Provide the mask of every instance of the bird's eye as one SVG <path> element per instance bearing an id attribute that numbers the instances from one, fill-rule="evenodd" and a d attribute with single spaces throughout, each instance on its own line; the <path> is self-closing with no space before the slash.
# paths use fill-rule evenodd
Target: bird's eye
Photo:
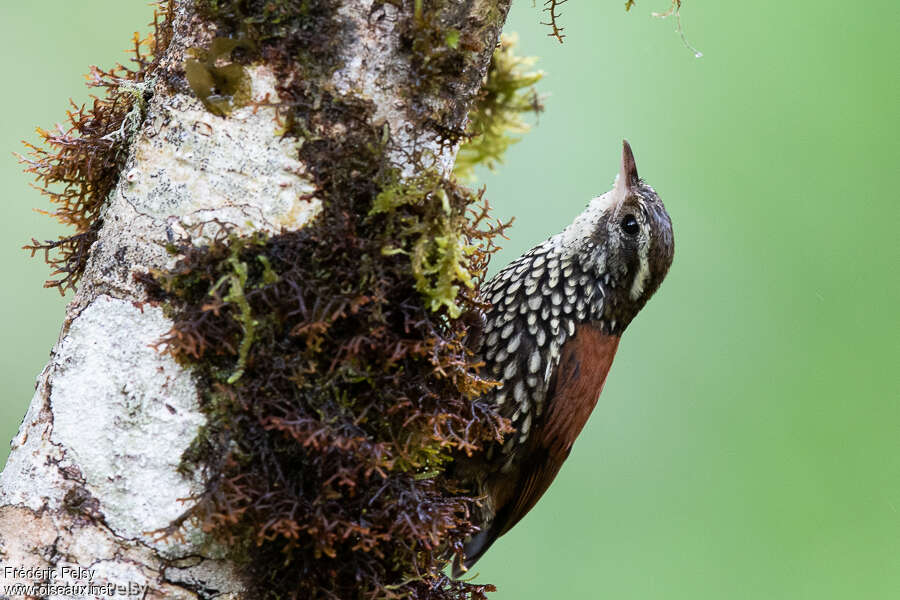
<path id="1" fill-rule="evenodd" d="M 622 231 L 626 234 L 630 236 L 634 236 L 640 231 L 640 227 L 634 215 L 632 214 L 627 214 L 622 220 L 620 224 Z"/>

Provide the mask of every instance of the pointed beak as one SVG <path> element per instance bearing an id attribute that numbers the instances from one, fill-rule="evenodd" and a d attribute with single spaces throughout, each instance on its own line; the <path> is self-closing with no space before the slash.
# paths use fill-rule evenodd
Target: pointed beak
<path id="1" fill-rule="evenodd" d="M 623 149 L 619 173 L 616 179 L 615 189 L 618 207 L 624 200 L 639 184 L 639 178 L 633 153 L 630 145 L 627 140 L 623 140 Z"/>
<path id="2" fill-rule="evenodd" d="M 619 177 L 623 182 L 626 190 L 630 191 L 637 187 L 639 179 L 634 156 L 630 145 L 627 140 L 623 140 L 623 149 Z"/>

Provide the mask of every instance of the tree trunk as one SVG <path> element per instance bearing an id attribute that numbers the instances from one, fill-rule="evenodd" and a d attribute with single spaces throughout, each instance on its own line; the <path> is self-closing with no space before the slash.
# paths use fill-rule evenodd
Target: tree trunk
<path id="1" fill-rule="evenodd" d="M 335 98 L 346 105 L 363 104 L 372 108 L 357 115 L 366 126 L 383 131 L 385 152 L 402 179 L 413 180 L 428 168 L 449 175 L 472 102 L 481 86 L 508 9 L 509 0 L 273 2 L 174 1 L 155 39 L 158 57 L 132 82 L 105 83 L 127 106 L 113 131 L 100 138 L 119 147 L 114 186 L 82 229 L 91 244 L 76 293 L 67 310 L 60 337 L 43 372 L 0 479 L 0 554 L 4 567 L 54 569 L 50 572 L 5 571 L 2 583 L 94 584 L 98 588 L 70 590 L 70 598 L 112 597 L 106 584 L 130 586 L 143 598 L 245 598 L 245 586 L 226 550 L 212 542 L 201 527 L 189 520 L 176 535 L 161 535 L 203 495 L 204 477 L 178 471 L 183 457 L 207 419 L 198 402 L 201 384 L 191 368 L 158 345 L 173 329 L 172 314 L 148 301 L 145 274 L 173 270 L 177 260 L 171 247 L 212 243 L 225 227 L 233 234 L 281 235 L 313 225 L 327 202 L 318 183 L 328 165 L 306 163 L 301 147 L 319 140 L 342 139 L 355 124 L 333 110 Z M 319 31 L 280 31 L 284 44 L 244 35 L 244 23 L 276 18 L 271 10 L 307 11 L 310 20 L 286 19 L 283 28 L 309 26 Z M 298 88 L 284 68 L 302 54 L 305 98 L 328 98 L 303 104 L 307 138 L 295 134 L 296 99 L 284 95 Z M 51 597 L 52 591 L 30 590 L 22 594 Z M 85 567 L 81 572 L 61 571 L 66 566 Z"/>

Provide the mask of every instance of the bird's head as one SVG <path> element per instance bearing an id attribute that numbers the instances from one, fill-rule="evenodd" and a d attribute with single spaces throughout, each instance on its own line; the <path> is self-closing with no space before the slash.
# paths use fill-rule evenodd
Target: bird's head
<path id="1" fill-rule="evenodd" d="M 602 196 L 593 199 L 586 209 L 564 233 L 567 244 L 576 252 L 583 267 L 593 271 L 605 299 L 604 319 L 616 323 L 615 330 L 621 331 L 645 304 L 661 284 L 673 260 L 674 244 L 671 221 L 656 191 L 639 178 L 633 154 L 628 142 L 624 141 L 620 169 L 613 189 Z"/>

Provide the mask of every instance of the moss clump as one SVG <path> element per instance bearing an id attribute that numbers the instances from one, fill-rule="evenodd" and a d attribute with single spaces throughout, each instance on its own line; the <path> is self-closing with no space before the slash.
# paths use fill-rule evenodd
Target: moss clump
<path id="1" fill-rule="evenodd" d="M 452 93 L 452 89 L 446 87 L 447 75 L 458 76 L 472 58 L 484 50 L 484 44 L 469 28 L 465 34 L 461 33 L 464 24 L 459 22 L 451 10 L 444 10 L 440 3 L 431 3 L 427 8 L 422 1 L 417 0 L 414 4 L 411 20 L 401 36 L 401 43 L 408 48 L 411 59 L 411 66 L 416 76 L 414 87 L 421 93 Z"/>
<path id="2" fill-rule="evenodd" d="M 19 159 L 27 165 L 26 172 L 33 174 L 37 182 L 36 186 L 57 207 L 49 214 L 61 222 L 74 227 L 75 233 L 57 240 L 40 242 L 36 240 L 23 248 L 34 254 L 43 252 L 45 260 L 54 270 L 44 287 L 55 287 L 62 293 L 75 287 L 85 268 L 89 251 L 102 224 L 100 216 L 104 204 L 117 183 L 131 137 L 142 119 L 144 106 L 151 92 L 149 83 L 159 64 L 159 59 L 171 40 L 174 0 L 164 0 L 158 3 L 154 16 L 153 32 L 144 39 L 134 38 L 132 66 L 128 67 L 119 64 L 107 71 L 92 67 L 87 85 L 105 90 L 103 97 L 95 97 L 91 107 L 73 105 L 68 114 L 68 129 L 60 128 L 54 131 L 36 130 L 43 141 L 43 146 L 25 143 L 29 150 L 28 156 Z"/>
<path id="3" fill-rule="evenodd" d="M 403 245 L 407 237 L 383 231 L 386 220 L 417 212 L 424 223 L 432 197 L 406 197 L 390 208 L 349 215 L 339 207 L 324 212 L 316 226 L 278 236 L 245 238 L 224 234 L 208 246 L 174 245 L 180 259 L 175 270 L 147 281 L 153 300 L 164 303 L 175 324 L 162 346 L 192 368 L 200 380 L 208 426 L 184 458 L 184 469 L 202 471 L 208 487 L 191 514 L 241 562 L 256 598 L 483 598 L 488 588 L 450 580 L 441 573 L 443 564 L 473 530 L 467 519 L 471 498 L 459 496 L 434 476 L 454 451 L 473 452 L 486 440 L 499 440 L 509 425 L 478 398 L 491 386 L 464 345 L 468 329 L 463 320 L 449 318 L 450 307 L 442 304 L 435 313 L 423 304 L 406 256 L 382 254 L 383 244 Z M 476 279 L 482 275 L 497 227 L 483 227 L 488 214 L 483 204 L 472 219 L 455 222 L 470 249 L 460 267 Z M 467 210 L 479 197 L 459 190 L 451 199 L 453 210 Z M 464 308 L 475 308 L 473 294 L 460 294 L 456 301 Z M 408 193 L 417 196 L 424 191 L 415 186 Z"/>
<path id="4" fill-rule="evenodd" d="M 402 12 L 404 22 L 400 30 L 400 45 L 408 53 L 410 69 L 406 86 L 409 91 L 407 111 L 431 130 L 437 132 L 443 142 L 455 145 L 466 136 L 462 126 L 474 97 L 467 96 L 478 88 L 484 73 L 484 63 L 496 45 L 496 24 L 500 20 L 504 3 L 423 2 L 419 0 L 393 0 L 392 4 L 405 6 L 406 11 Z"/>
<path id="5" fill-rule="evenodd" d="M 432 171 L 425 171 L 414 178 L 397 181 L 386 186 L 375 198 L 370 215 L 384 215 L 386 238 L 390 240 L 381 248 L 384 255 L 402 254 L 409 256 L 416 288 L 423 296 L 427 307 L 434 312 L 445 310 L 449 318 L 459 318 L 463 311 L 461 295 L 462 290 L 470 297 L 477 278 L 483 276 L 483 266 L 472 262 L 479 251 L 472 238 L 488 241 L 503 229 L 500 225 L 492 230 L 474 235 L 465 209 L 472 203 L 472 192 L 450 180 L 444 179 Z M 488 214 L 485 209 L 478 222 L 485 220 Z"/>
<path id="6" fill-rule="evenodd" d="M 522 116 L 529 113 L 539 114 L 544 108 L 534 86 L 543 76 L 542 72 L 529 70 L 537 59 L 530 57 L 522 57 L 515 54 L 517 36 L 505 34 L 494 53 L 484 82 L 473 109 L 469 114 L 469 137 L 460 147 L 454 170 L 456 176 L 464 180 L 474 180 L 474 166 L 481 165 L 494 169 L 498 165 L 509 146 L 520 140 L 520 136 L 528 131 L 529 127 Z"/>
<path id="7" fill-rule="evenodd" d="M 503 225 L 491 223 L 481 196 L 419 165 L 420 177 L 404 182 L 388 157 L 392 138 L 372 117 L 376 108 L 367 100 L 337 94 L 328 84 L 343 33 L 331 1 L 227 1 L 202 0 L 201 11 L 218 26 L 216 36 L 252 43 L 253 55 L 274 69 L 278 88 L 278 110 L 286 135 L 304 139 L 298 153 L 324 207 L 314 223 L 300 231 L 243 238 L 225 230 L 205 247 L 175 240 L 170 249 L 180 257 L 174 270 L 143 277 L 152 301 L 161 303 L 175 324 L 160 346 L 191 367 L 198 380 L 207 424 L 183 460 L 183 470 L 201 473 L 207 484 L 194 509 L 172 526 L 193 518 L 227 549 L 242 570 L 250 594 L 257 598 L 476 600 L 493 587 L 448 579 L 441 569 L 473 529 L 468 517 L 473 501 L 437 476 L 453 452 L 476 452 L 485 441 L 501 439 L 509 424 L 479 399 L 495 383 L 479 374 L 480 364 L 467 347 L 468 321 L 458 316 L 479 309 L 475 293 Z"/>

